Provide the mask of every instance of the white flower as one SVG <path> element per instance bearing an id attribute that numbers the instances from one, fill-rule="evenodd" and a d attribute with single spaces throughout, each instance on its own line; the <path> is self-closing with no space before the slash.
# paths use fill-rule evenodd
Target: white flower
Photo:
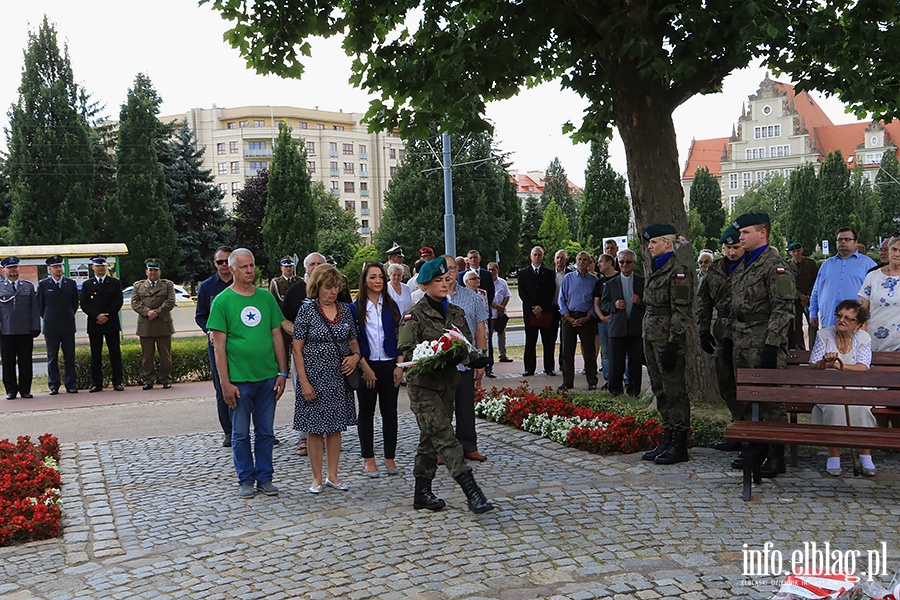
<path id="1" fill-rule="evenodd" d="M 475 405 L 475 411 L 477 415 L 488 420 L 496 422 L 504 414 L 507 402 L 511 399 L 505 395 L 488 396 L 483 400 L 479 402 Z"/>

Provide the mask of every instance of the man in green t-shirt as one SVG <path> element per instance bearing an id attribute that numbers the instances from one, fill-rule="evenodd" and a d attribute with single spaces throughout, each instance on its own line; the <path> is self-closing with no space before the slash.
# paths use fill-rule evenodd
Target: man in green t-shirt
<path id="1" fill-rule="evenodd" d="M 238 496 L 245 498 L 253 497 L 258 490 L 267 495 L 278 495 L 278 488 L 272 484 L 273 471 L 274 419 L 276 402 L 283 394 L 287 377 L 285 349 L 280 331 L 283 315 L 274 298 L 268 291 L 257 288 L 253 283 L 255 272 L 255 258 L 247 248 L 238 248 L 229 255 L 228 264 L 233 277 L 233 284 L 214 298 L 206 326 L 213 334 L 216 364 L 225 402 L 228 406 L 232 424 L 232 452 L 240 486 Z M 250 419 L 254 426 L 255 456 L 250 444 Z"/>

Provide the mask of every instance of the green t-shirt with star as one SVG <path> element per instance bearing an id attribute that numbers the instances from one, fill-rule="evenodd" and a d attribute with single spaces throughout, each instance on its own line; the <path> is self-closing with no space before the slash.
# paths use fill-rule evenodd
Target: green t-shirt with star
<path id="1" fill-rule="evenodd" d="M 227 288 L 213 299 L 207 324 L 207 329 L 227 333 L 226 350 L 230 382 L 246 383 L 263 381 L 277 376 L 278 368 L 274 347 L 272 330 L 279 327 L 284 317 L 273 296 L 268 291 L 257 288 L 252 296 L 245 296 L 236 292 L 231 288 Z"/>

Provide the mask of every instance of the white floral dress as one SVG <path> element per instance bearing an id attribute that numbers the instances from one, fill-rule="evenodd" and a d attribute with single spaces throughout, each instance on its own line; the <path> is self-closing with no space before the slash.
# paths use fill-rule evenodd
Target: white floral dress
<path id="1" fill-rule="evenodd" d="M 869 316 L 867 328 L 872 338 L 872 351 L 900 351 L 900 276 L 888 276 L 879 268 L 867 274 L 858 295 L 869 302 Z"/>

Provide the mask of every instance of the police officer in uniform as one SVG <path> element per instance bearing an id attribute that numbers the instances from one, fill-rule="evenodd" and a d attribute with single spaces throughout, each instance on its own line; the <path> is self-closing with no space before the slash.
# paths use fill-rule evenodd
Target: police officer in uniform
<path id="1" fill-rule="evenodd" d="M 439 371 L 413 372 L 408 375 L 408 386 L 411 410 L 415 415 L 421 433 L 414 466 L 415 484 L 414 509 L 441 510 L 446 503 L 432 493 L 432 481 L 436 474 L 438 453 L 440 454 L 450 473 L 460 485 L 468 500 L 468 507 L 472 512 L 481 513 L 492 510 L 493 506 L 486 498 L 474 479 L 471 469 L 465 462 L 462 447 L 455 437 L 452 425 L 455 395 L 459 377 L 458 369 L 454 366 Z M 449 303 L 447 297 L 450 285 L 450 277 L 445 259 L 439 256 L 422 266 L 416 281 L 425 286 L 425 296 L 405 313 L 398 335 L 398 349 L 403 351 L 405 360 L 411 360 L 414 348 L 421 342 L 436 340 L 453 324 L 471 341 L 471 335 L 463 309 Z"/>
<path id="2" fill-rule="evenodd" d="M 33 339 L 40 334 L 40 315 L 35 288 L 31 282 L 19 280 L 19 257 L 11 256 L 4 259 L 1 264 L 6 268 L 7 279 L 0 283 L 0 342 L 0 355 L 2 359 L 3 380 L 7 399 L 13 399 L 19 394 L 26 399 L 32 398 L 31 389 L 33 374 Z"/>
<path id="3" fill-rule="evenodd" d="M 734 355 L 735 368 L 787 368 L 788 332 L 794 312 L 795 288 L 794 276 L 787 263 L 776 250 L 768 245 L 771 228 L 768 213 L 745 213 L 737 218 L 732 226 L 740 232 L 740 238 L 745 254 L 732 276 L 732 300 Z M 771 478 L 785 472 L 784 445 L 769 445 L 766 457 L 760 468 L 761 476 Z M 760 418 L 765 421 L 787 421 L 783 404 L 761 403 Z M 743 468 L 746 457 L 740 457 L 731 463 L 734 468 Z M 744 418 L 749 420 L 751 404 L 744 405 Z"/>
<path id="4" fill-rule="evenodd" d="M 658 223 L 646 227 L 642 233 L 652 259 L 652 272 L 646 279 L 644 289 L 645 316 L 643 322 L 644 353 L 652 388 L 662 420 L 663 439 L 656 447 L 644 453 L 642 459 L 661 464 L 673 464 L 689 460 L 687 449 L 687 439 L 690 427 L 690 408 L 685 379 L 685 350 L 682 346 L 687 325 L 693 317 L 692 313 L 695 283 L 693 267 L 682 262 L 675 254 L 676 228 L 669 224 Z"/>
<path id="5" fill-rule="evenodd" d="M 744 252 L 737 229 L 729 225 L 720 238 L 723 256 L 712 263 L 699 285 L 697 318 L 701 348 L 708 354 L 714 354 L 715 368 L 719 392 L 730 411 L 733 420 L 743 419 L 743 413 L 736 400 L 736 380 L 733 362 L 733 351 L 731 303 L 731 276 L 739 264 Z M 712 445 L 715 449 L 725 451 L 740 450 L 740 442 L 719 441 Z M 714 309 L 716 314 L 715 323 L 711 325 Z"/>
<path id="6" fill-rule="evenodd" d="M 403 269 L 403 273 L 401 278 L 402 282 L 407 283 L 411 277 L 411 274 L 408 266 L 404 262 L 404 254 L 401 246 L 395 242 L 394 242 L 392 247 L 387 250 L 388 262 L 384 265 L 386 269 L 391 264 L 397 264 L 401 265 Z"/>
<path id="7" fill-rule="evenodd" d="M 294 285 L 297 281 L 295 274 L 295 262 L 291 257 L 285 256 L 279 262 L 282 273 L 279 277 L 271 279 L 269 289 L 270 293 L 274 296 L 280 309 L 283 304 L 285 295 L 290 287 Z"/>
<path id="8" fill-rule="evenodd" d="M 65 388 L 68 393 L 77 393 L 75 356 L 76 315 L 79 305 L 79 296 L 76 282 L 64 276 L 64 261 L 62 256 L 56 255 L 46 259 L 49 276 L 38 283 L 37 294 L 39 310 L 43 320 L 43 330 L 47 354 L 48 382 L 50 396 L 58 394 L 60 386 L 59 351 L 62 347 L 65 373 Z"/>
<path id="9" fill-rule="evenodd" d="M 108 348 L 111 365 L 113 388 L 117 391 L 124 391 L 122 362 L 119 335 L 120 330 L 119 313 L 123 304 L 122 286 L 119 280 L 109 275 L 106 257 L 99 254 L 91 259 L 94 276 L 83 283 L 81 293 L 81 309 L 87 316 L 87 328 L 91 351 L 91 369 L 92 385 L 89 391 L 93 393 L 103 391 L 102 348 L 105 339 Z"/>
<path id="10" fill-rule="evenodd" d="M 172 355 L 171 344 L 172 336 L 175 332 L 172 311 L 176 303 L 174 285 L 172 281 L 161 278 L 161 261 L 156 258 L 149 258 L 144 261 L 147 280 L 141 280 L 134 283 L 131 298 L 132 309 L 138 314 L 136 333 L 140 340 L 142 351 L 142 366 L 143 390 L 151 390 L 154 384 L 154 366 L 155 350 L 159 351 L 159 367 L 158 380 L 166 390 L 172 387 Z"/>

